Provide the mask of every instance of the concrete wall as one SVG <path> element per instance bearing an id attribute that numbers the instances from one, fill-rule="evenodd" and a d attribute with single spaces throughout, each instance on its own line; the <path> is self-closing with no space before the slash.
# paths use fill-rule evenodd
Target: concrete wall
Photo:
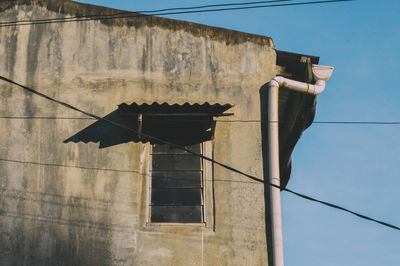
<path id="1" fill-rule="evenodd" d="M 0 265 L 266 265 L 265 210 L 263 186 L 215 165 L 215 232 L 209 226 L 167 225 L 146 224 L 146 176 L 148 144 L 131 142 L 100 149 L 97 143 L 62 143 L 66 139 L 92 124 L 94 120 L 70 119 L 0 119 Z M 271 39 L 188 23 L 156 18 L 138 18 L 113 21 L 96 21 L 5 27 L 0 27 L 0 74 L 51 96 L 103 117 L 115 110 L 118 104 L 135 102 L 140 103 L 228 103 L 236 106 L 231 110 L 235 115 L 226 119 L 260 119 L 259 88 L 274 76 L 275 51 Z M 225 123 L 219 122 L 213 142 L 215 159 L 251 174 L 262 177 L 261 130 L 257 123 Z M 0 115 L 15 117 L 48 117 L 79 118 L 85 116 L 6 83 L 0 82 Z M 62 8 L 57 9 L 56 1 L 36 1 L 38 5 L 22 4 L 30 1 L 20 1 L 19 5 L 2 6 L 1 21 L 60 17 L 90 12 L 116 12 L 109 9 L 95 8 L 81 4 L 59 2 Z"/>

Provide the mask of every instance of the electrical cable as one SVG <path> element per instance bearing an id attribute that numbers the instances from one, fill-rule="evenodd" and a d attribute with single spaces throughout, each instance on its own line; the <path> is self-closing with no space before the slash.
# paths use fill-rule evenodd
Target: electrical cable
<path id="1" fill-rule="evenodd" d="M 151 16 L 147 14 L 125 13 L 118 15 L 118 13 L 115 15 L 95 15 L 78 17 L 75 19 L 62 18 L 58 19 L 54 18 L 50 19 L 24 21 L 2 22 L 5 24 L 1 24 L 0 27 L 20 26 L 31 25 L 57 23 L 74 22 L 96 20 L 105 20 L 123 18 L 132 18 L 136 17 Z M 166 15 L 174 15 L 196 13 L 216 12 L 225 11 L 240 10 L 260 8 L 277 7 L 283 7 L 304 5 L 319 4 L 341 2 L 348 2 L 354 0 L 328 0 L 324 1 L 315 1 L 295 3 L 264 5 L 251 6 L 237 7 L 216 9 L 196 10 L 185 11 L 167 12 L 152 13 L 151 15 L 155 15 L 159 16 Z"/>
<path id="2" fill-rule="evenodd" d="M 277 121 L 264 121 L 255 119 L 243 120 L 238 119 L 232 120 L 221 120 L 217 119 L 215 120 L 207 119 L 203 120 L 185 119 L 164 119 L 161 121 L 188 122 L 196 122 L 200 123 L 209 122 L 235 123 L 278 123 L 282 124 L 289 123 L 304 123 L 304 121 L 281 121 L 283 120 Z M 332 124 L 355 125 L 400 125 L 400 121 L 357 121 L 313 121 L 312 124 Z M 96 120 L 95 118 L 75 117 L 65 117 L 43 116 L 0 116 L 0 119 L 30 120 L 38 119 L 39 120 Z M 160 120 L 154 119 L 146 119 L 146 121 L 158 121 Z M 130 119 L 129 117 L 125 119 Z"/>
<path id="3" fill-rule="evenodd" d="M 20 84 L 16 82 L 6 78 L 0 75 L 0 79 L 20 87 L 28 91 L 41 97 L 59 104 L 93 118 L 97 120 L 106 122 L 113 125 L 124 129 L 132 132 L 138 135 L 137 131 L 129 127 L 113 121 L 105 118 L 100 117 L 94 114 L 92 114 L 80 109 L 69 104 L 55 99 L 40 92 L 33 89 Z M 173 147 L 187 152 L 219 165 L 227 169 L 236 171 L 241 174 L 246 176 L 249 178 L 262 183 L 265 182 L 261 179 L 257 178 L 235 169 L 231 167 L 218 162 L 201 154 L 192 151 L 186 148 L 181 146 L 158 138 L 141 132 L 141 135 L 152 140 L 166 144 Z M 270 184 L 278 188 L 281 187 L 276 185 Z"/>
<path id="4" fill-rule="evenodd" d="M 24 20 L 4 22 L 0 22 L 0 25 L 27 22 L 39 22 L 46 21 L 67 20 L 71 20 L 85 17 L 86 18 L 97 17 L 95 18 L 101 17 L 118 16 L 122 15 L 126 15 L 134 13 L 156 13 L 170 11 L 179 10 L 183 10 L 198 9 L 214 7 L 232 6 L 249 5 L 268 3 L 280 2 L 297 1 L 295 0 L 271 0 L 267 1 L 247 2 L 236 3 L 218 4 L 204 5 L 200 6 L 184 7 L 167 8 L 163 9 L 153 10 L 126 11 L 107 15 L 102 15 L 98 14 L 81 16 L 74 16 L 63 18 L 51 18 L 47 19 L 29 20 Z"/>
<path id="5" fill-rule="evenodd" d="M 129 173 L 134 173 L 142 175 L 139 171 L 131 170 L 114 169 L 108 168 L 102 168 L 90 167 L 74 165 L 69 165 L 52 163 L 48 163 L 38 162 L 28 161 L 16 160 L 12 159 L 0 158 L 0 162 L 7 162 L 25 164 L 36 165 L 54 167 L 59 167 L 72 168 L 86 170 L 103 171 L 108 172 L 108 171 L 112 172 Z"/>
<path id="6" fill-rule="evenodd" d="M 108 168 L 92 167 L 77 165 L 70 165 L 54 163 L 44 162 L 27 161 L 19 160 L 4 158 L 0 158 L 0 162 L 25 164 L 41 166 L 52 167 L 58 167 L 71 168 L 92 171 L 117 172 L 122 173 L 132 173 L 137 174 L 143 176 L 150 176 L 149 174 L 145 173 L 141 173 L 140 171 L 134 170 L 118 169 Z M 212 180 L 216 182 L 236 183 L 251 184 L 259 184 L 259 182 L 246 181 L 232 180 L 226 179 L 206 179 L 206 181 L 208 181 L 212 182 Z M 168 177 L 168 179 L 173 180 L 181 181 L 184 179 L 180 178 Z"/>
<path id="7" fill-rule="evenodd" d="M 171 146 L 178 149 L 182 150 L 199 157 L 212 163 L 220 166 L 226 169 L 249 178 L 253 180 L 283 191 L 285 191 L 302 198 L 308 200 L 316 202 L 326 206 L 346 212 L 354 215 L 363 219 L 371 221 L 396 230 L 400 231 L 400 227 L 375 219 L 353 211 L 335 204 L 316 199 L 312 197 L 294 191 L 271 183 L 259 178 L 241 171 L 230 166 L 222 163 L 198 153 L 192 151 L 186 148 L 176 144 L 142 133 L 142 136 Z M 98 120 L 106 122 L 113 125 L 127 130 L 137 134 L 138 132 L 131 128 L 102 117 L 87 112 L 69 104 L 55 99 L 36 90 L 25 86 L 4 77 L 0 75 L 0 80 L 10 83 L 39 96 L 46 99 L 81 113 Z"/>

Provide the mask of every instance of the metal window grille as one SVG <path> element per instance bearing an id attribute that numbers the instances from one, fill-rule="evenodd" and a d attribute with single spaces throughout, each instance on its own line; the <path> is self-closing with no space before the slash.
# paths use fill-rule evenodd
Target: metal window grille
<path id="1" fill-rule="evenodd" d="M 167 145 L 153 144 L 151 151 L 152 160 L 150 189 L 151 193 L 150 214 L 150 221 L 158 223 L 204 223 L 203 172 L 203 164 L 202 159 L 189 153 Z M 202 153 L 202 144 L 197 144 L 185 147 L 197 153 Z"/>

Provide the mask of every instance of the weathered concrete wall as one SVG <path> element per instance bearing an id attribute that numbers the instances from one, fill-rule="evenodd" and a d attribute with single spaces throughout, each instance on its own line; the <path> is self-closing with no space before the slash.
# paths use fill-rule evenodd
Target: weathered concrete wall
<path id="1" fill-rule="evenodd" d="M 146 144 L 132 142 L 100 149 L 96 143 L 63 143 L 63 141 L 94 122 L 93 120 L 64 119 L 0 119 L 0 265 L 267 265 L 265 233 L 265 211 L 263 186 L 219 167 L 215 166 L 215 231 L 204 226 L 167 225 L 157 226 L 146 224 Z M 163 19 L 140 18 L 104 22 L 96 21 L 5 27 L 0 27 L 0 74 L 56 98 L 101 116 L 114 111 L 122 102 L 214 103 L 233 104 L 234 116 L 226 119 L 260 119 L 259 88 L 272 78 L 275 56 L 272 42 L 269 38 Z M 258 124 L 217 123 L 216 134 L 213 142 L 215 159 L 256 176 L 262 176 L 261 131 Z M 78 113 L 3 82 L 0 86 L 1 99 L 0 116 L 23 117 L 84 117 Z M 87 6 L 68 3 L 81 9 L 63 9 L 59 14 L 53 0 L 50 8 L 38 1 L 39 5 L 9 5 L 0 14 L 1 21 L 61 17 L 91 9 Z M 96 8 L 97 12 L 109 10 Z"/>

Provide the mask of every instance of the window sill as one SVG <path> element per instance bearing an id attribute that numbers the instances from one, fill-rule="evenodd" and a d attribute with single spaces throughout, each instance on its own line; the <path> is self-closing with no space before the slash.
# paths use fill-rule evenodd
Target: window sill
<path id="1" fill-rule="evenodd" d="M 212 231 L 212 227 L 210 228 L 208 227 L 206 223 L 146 223 L 142 229 L 143 231 L 150 232 L 157 232 L 174 233 L 178 232 L 183 234 L 188 233 L 193 233 L 198 232 L 200 233 L 206 231 Z"/>
<path id="2" fill-rule="evenodd" d="M 206 227 L 206 224 L 204 223 L 166 223 L 157 222 L 153 223 L 147 223 L 146 226 L 163 226 L 161 227 L 170 226 L 191 226 L 202 227 Z"/>

